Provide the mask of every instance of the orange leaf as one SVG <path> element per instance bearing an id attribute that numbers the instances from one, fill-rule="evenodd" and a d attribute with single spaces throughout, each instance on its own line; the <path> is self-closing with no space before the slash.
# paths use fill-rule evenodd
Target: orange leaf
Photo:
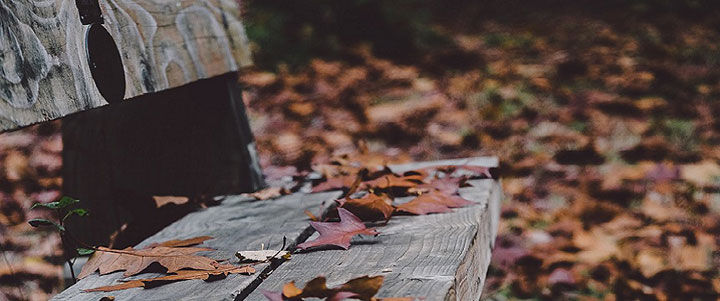
<path id="1" fill-rule="evenodd" d="M 189 197 L 179 196 L 153 196 L 153 200 L 154 199 L 156 203 L 156 207 L 159 208 L 163 206 L 169 204 L 173 203 L 171 204 L 181 205 L 186 203 L 189 201 Z"/>
<path id="2" fill-rule="evenodd" d="M 294 281 L 289 282 L 283 286 L 282 294 L 277 292 L 265 291 L 263 293 L 267 299 L 272 301 L 291 300 L 303 300 L 303 298 L 328 298 L 325 300 L 343 300 L 347 298 L 353 298 L 363 300 L 378 300 L 372 297 L 378 292 L 382 285 L 384 278 L 383 276 L 377 276 L 373 277 L 365 276 L 350 280 L 338 288 L 328 289 L 326 285 L 326 280 L 324 276 L 319 276 L 306 283 L 305 287 L 301 290 L 295 286 Z"/>
<path id="3" fill-rule="evenodd" d="M 399 188 L 410 188 L 415 187 L 423 183 L 424 176 L 420 175 L 401 176 L 401 177 L 390 174 L 381 177 L 373 180 L 367 181 L 363 183 L 365 187 L 378 189 Z"/>
<path id="4" fill-rule="evenodd" d="M 132 280 L 121 284 L 108 286 L 99 287 L 91 289 L 83 290 L 86 292 L 95 292 L 100 291 L 104 292 L 120 290 L 137 287 L 145 287 L 146 283 L 157 281 L 178 281 L 196 279 L 207 280 L 212 275 L 221 275 L 226 276 L 229 274 L 250 274 L 255 273 L 255 269 L 251 266 L 244 266 L 222 265 L 213 270 L 182 270 L 175 272 L 175 275 L 171 275 L 153 278 Z"/>
<path id="5" fill-rule="evenodd" d="M 214 238 L 210 236 L 200 236 L 198 237 L 194 237 L 189 239 L 181 240 L 171 240 L 159 243 L 150 244 L 147 248 L 151 248 L 160 246 L 167 247 L 185 247 L 200 244 L 207 240 Z"/>
<path id="6" fill-rule="evenodd" d="M 282 187 L 269 187 L 250 194 L 248 195 L 251 196 L 258 200 L 265 200 L 278 197 L 289 193 L 290 192 L 286 189 Z"/>
<path id="7" fill-rule="evenodd" d="M 298 296 L 302 294 L 303 290 L 299 289 L 295 284 L 294 281 L 293 281 L 286 283 L 283 287 L 282 291 L 282 295 L 286 298 L 293 298 Z"/>

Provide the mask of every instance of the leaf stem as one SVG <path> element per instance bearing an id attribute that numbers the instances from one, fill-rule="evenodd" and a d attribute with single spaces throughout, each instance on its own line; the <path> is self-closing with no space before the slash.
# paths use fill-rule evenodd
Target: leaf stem
<path id="1" fill-rule="evenodd" d="M 11 264 L 6 255 L 6 251 L 4 249 L 2 253 L 3 255 L 3 257 L 7 265 L 9 270 L 12 277 L 15 278 L 15 274 Z M 25 299 L 22 287 L 22 282 L 19 287 L 18 285 L 18 290 L 21 298 L 22 300 L 26 300 Z"/>

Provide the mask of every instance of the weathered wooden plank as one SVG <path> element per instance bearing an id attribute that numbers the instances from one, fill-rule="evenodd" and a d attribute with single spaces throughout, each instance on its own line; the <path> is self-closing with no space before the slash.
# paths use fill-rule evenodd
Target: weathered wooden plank
<path id="1" fill-rule="evenodd" d="M 238 0 L 179 0 L 175 1 L 155 0 L 99 0 L 105 24 L 120 50 L 126 76 L 126 99 L 151 92 L 159 91 L 233 71 L 251 63 L 247 38 L 240 20 Z M 38 122 L 52 119 L 107 104 L 100 95 L 92 79 L 84 48 L 84 30 L 74 1 L 56 0 L 0 0 L 0 103 L 0 132 Z"/>
<path id="2" fill-rule="evenodd" d="M 362 275 L 383 275 L 387 278 L 379 296 L 409 296 L 424 297 L 428 300 L 478 300 L 490 259 L 490 251 L 496 234 L 501 190 L 497 180 L 472 180 L 473 187 L 461 188 L 461 196 L 478 203 L 449 213 L 420 216 L 396 216 L 388 224 L 380 228 L 381 235 L 377 237 L 356 237 L 350 250 L 323 250 L 294 255 L 291 260 L 277 267 L 257 266 L 271 275 L 265 280 L 257 274 L 252 276 L 234 275 L 222 281 L 207 283 L 197 280 L 180 282 L 153 289 L 134 289 L 109 293 L 80 293 L 81 289 L 111 284 L 120 278 L 120 273 L 101 276 L 90 276 L 57 296 L 55 300 L 96 300 L 103 296 L 113 295 L 118 300 L 202 300 L 242 299 L 263 300 L 260 290 L 279 290 L 284 283 L 293 280 L 301 284 L 318 275 L 326 275 L 332 286 Z M 270 248 L 278 248 L 284 234 L 295 244 L 307 240 L 312 232 L 303 213 L 306 208 L 316 213 L 327 208 L 333 202 L 324 202 L 340 197 L 340 191 L 317 194 L 294 194 L 274 200 L 254 202 L 231 196 L 219 206 L 191 214 L 141 243 L 139 247 L 158 241 L 204 235 L 217 237 L 205 244 L 218 250 L 209 254 L 215 259 L 232 258 L 234 252 L 241 249 L 255 249 L 263 242 Z M 468 164 L 492 167 L 493 160 L 485 158 L 473 158 L 456 161 L 438 161 L 433 165 Z M 428 166 L 428 162 L 391 168 L 399 171 Z"/>
<path id="3" fill-rule="evenodd" d="M 207 235 L 216 237 L 203 244 L 217 250 L 204 254 L 216 259 L 228 259 L 232 262 L 236 262 L 234 255 L 235 251 L 259 249 L 264 242 L 266 249 L 280 249 L 284 235 L 293 246 L 297 237 L 302 237 L 301 233 L 308 229 L 308 217 L 303 213 L 305 209 L 317 211 L 323 207 L 323 202 L 335 199 L 340 196 L 340 191 L 315 194 L 293 194 L 273 200 L 261 201 L 251 201 L 237 196 L 229 197 L 223 201 L 221 205 L 190 214 L 141 243 L 138 247 L 146 246 L 153 242 Z M 261 272 L 267 265 L 257 265 L 258 273 L 249 276 L 243 275 L 231 275 L 221 281 L 207 282 L 200 280 L 191 280 L 174 283 L 151 289 L 136 288 L 108 293 L 85 293 L 80 290 L 116 283 L 121 277 L 122 272 L 101 276 L 95 274 L 85 278 L 53 298 L 53 300 L 98 300 L 104 296 L 113 296 L 118 300 L 232 300 L 258 278 Z M 153 277 L 159 275 L 145 273 L 135 277 Z"/>
<path id="4" fill-rule="evenodd" d="M 388 224 L 377 229 L 382 233 L 376 237 L 355 237 L 349 250 L 324 250 L 295 255 L 291 260 L 281 265 L 249 295 L 248 300 L 263 300 L 262 290 L 280 291 L 284 283 L 294 280 L 299 286 L 319 275 L 327 276 L 329 287 L 336 286 L 353 278 L 369 275 L 384 275 L 385 281 L 378 297 L 422 297 L 426 300 L 479 300 L 491 255 L 491 250 L 494 239 L 497 219 L 491 216 L 492 212 L 497 212 L 501 195 L 499 185 L 495 180 L 472 180 L 473 187 L 461 189 L 461 196 L 478 203 L 469 207 L 456 209 L 451 213 L 416 216 L 401 216 L 392 218 Z"/>

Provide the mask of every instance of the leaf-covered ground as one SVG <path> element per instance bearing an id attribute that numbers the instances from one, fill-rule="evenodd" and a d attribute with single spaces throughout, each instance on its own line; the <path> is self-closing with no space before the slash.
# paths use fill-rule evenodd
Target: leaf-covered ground
<path id="1" fill-rule="evenodd" d="M 578 14 L 558 14 L 541 18 L 529 16 L 520 22 L 480 21 L 478 27 L 464 30 L 449 27 L 445 30 L 453 46 L 430 52 L 410 65 L 377 58 L 368 47 L 358 46 L 339 61 L 315 59 L 306 68 L 281 68 L 273 72 L 258 70 L 248 72 L 240 79 L 247 87 L 245 95 L 264 170 L 270 179 L 312 168 L 312 164 L 327 161 L 333 154 L 344 153 L 367 164 L 488 155 L 499 156 L 506 198 L 485 297 L 495 299 L 648 299 L 717 299 L 720 295 L 720 240 L 720 134 L 720 102 L 720 34 L 714 21 L 673 18 L 636 19 Z M 31 230 L 24 221 L 35 216 L 27 210 L 34 201 L 48 201 L 58 196 L 61 141 L 57 135 L 57 122 L 0 135 L 0 236 L 4 258 L 0 264 L 0 297 L 41 299 L 59 290 L 59 238 Z"/>
<path id="2" fill-rule="evenodd" d="M 301 71 L 251 72 L 241 79 L 248 86 L 246 97 L 266 172 L 273 178 L 292 173 L 292 169 L 276 167 L 290 165 L 302 170 L 339 153 L 349 153 L 351 158 L 377 163 L 486 155 L 500 156 L 505 193 L 500 231 L 485 295 L 496 300 L 515 299 L 717 299 L 720 291 L 718 236 L 720 229 L 720 154 L 718 146 L 720 78 L 720 34 L 710 26 L 671 18 L 657 23 L 565 15 L 556 19 L 526 20 L 525 25 L 484 22 L 479 30 L 482 34 L 453 34 L 454 47 L 431 53 L 416 65 L 402 65 L 374 57 L 361 46 L 344 61 L 315 60 Z"/>

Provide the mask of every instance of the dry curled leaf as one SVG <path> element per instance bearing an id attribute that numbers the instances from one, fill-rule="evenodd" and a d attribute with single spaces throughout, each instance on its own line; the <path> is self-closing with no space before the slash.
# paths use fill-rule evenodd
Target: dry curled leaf
<path id="1" fill-rule="evenodd" d="M 103 275 L 117 271 L 125 270 L 124 276 L 131 276 L 139 273 L 153 263 L 156 262 L 165 267 L 170 273 L 187 268 L 199 270 L 213 270 L 219 265 L 217 261 L 210 258 L 191 254 L 202 251 L 210 251 L 213 249 L 191 247 L 185 248 L 158 247 L 147 249 L 136 250 L 129 248 L 122 250 L 111 249 L 103 247 L 99 247 L 98 249 L 83 267 L 77 278 L 83 279 L 97 270 Z"/>
<path id="2" fill-rule="evenodd" d="M 350 245 L 350 241 L 353 236 L 361 234 L 370 235 L 377 235 L 380 233 L 371 228 L 369 230 L 360 219 L 349 211 L 342 208 L 338 208 L 338 214 L 340 218 L 340 222 L 310 222 L 312 227 L 319 232 L 320 236 L 312 241 L 301 243 L 297 247 L 301 249 L 306 249 L 312 247 L 326 245 L 335 245 L 343 248 L 348 249 Z"/>
<path id="3" fill-rule="evenodd" d="M 159 208 L 163 206 L 168 204 L 172 204 L 181 205 L 189 202 L 189 198 L 184 196 L 153 196 L 153 198 L 156 203 L 156 207 Z"/>
<path id="4" fill-rule="evenodd" d="M 394 211 L 394 209 L 391 205 L 391 200 L 385 196 L 381 196 L 369 193 L 358 199 L 353 199 L 349 198 L 336 200 L 340 205 L 340 207 L 348 210 L 364 221 L 388 220 Z"/>
<path id="5" fill-rule="evenodd" d="M 214 238 L 210 236 L 198 236 L 200 237 L 195 237 L 187 239 L 181 240 L 171 240 L 159 243 L 154 243 L 149 245 L 148 248 L 159 247 L 157 246 L 170 247 L 185 247 L 200 244 L 207 240 Z"/>
<path id="6" fill-rule="evenodd" d="M 159 281 L 167 282 L 197 279 L 206 280 L 212 276 L 226 276 L 229 274 L 252 274 L 256 271 L 254 267 L 247 265 L 243 266 L 221 265 L 213 270 L 180 270 L 175 272 L 175 275 L 171 275 L 153 278 L 131 280 L 120 284 L 100 287 L 84 290 L 84 292 L 96 292 L 100 291 L 104 292 L 122 290 L 137 287 L 145 287 L 147 283 Z"/>

